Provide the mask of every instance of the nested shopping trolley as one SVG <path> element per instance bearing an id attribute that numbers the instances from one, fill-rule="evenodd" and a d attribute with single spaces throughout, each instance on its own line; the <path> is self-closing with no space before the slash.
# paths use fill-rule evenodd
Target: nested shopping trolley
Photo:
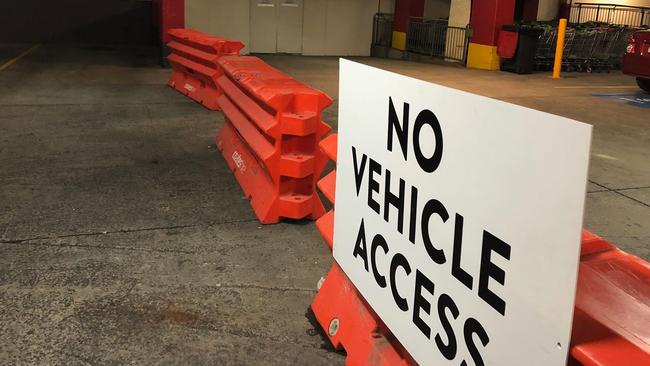
<path id="1" fill-rule="evenodd" d="M 622 58 L 624 54 L 629 36 L 634 33 L 635 29 L 627 27 L 595 27 L 593 28 L 570 28 L 566 30 L 562 62 L 562 69 L 566 71 L 580 71 L 584 72 L 601 71 L 607 71 L 620 68 Z M 537 70 L 548 70 L 552 68 L 554 62 L 558 30 L 554 28 L 545 30 L 540 36 L 536 53 L 535 62 Z"/>

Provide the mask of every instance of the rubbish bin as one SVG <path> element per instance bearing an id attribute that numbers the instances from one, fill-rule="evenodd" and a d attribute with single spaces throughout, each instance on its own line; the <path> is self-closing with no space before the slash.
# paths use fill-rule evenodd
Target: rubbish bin
<path id="1" fill-rule="evenodd" d="M 501 70 L 512 72 L 519 74 L 529 74 L 534 72 L 535 64 L 535 57 L 538 40 L 543 31 L 539 29 L 524 28 L 513 25 L 507 25 L 502 27 L 502 30 L 508 32 L 514 32 L 518 33 L 518 38 L 516 51 L 513 57 L 503 59 L 501 65 Z"/>

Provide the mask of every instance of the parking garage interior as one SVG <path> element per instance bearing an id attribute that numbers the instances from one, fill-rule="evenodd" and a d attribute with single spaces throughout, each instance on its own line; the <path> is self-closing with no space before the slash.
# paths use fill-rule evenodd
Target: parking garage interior
<path id="1" fill-rule="evenodd" d="M 167 86 L 170 72 L 161 56 L 162 43 L 150 1 L 112 0 L 92 4 L 75 0 L 51 2 L 31 1 L 0 3 L 0 297 L 0 364 L 213 364 L 344 365 L 346 355 L 332 348 L 308 308 L 333 258 L 312 220 L 291 220 L 272 225 L 260 224 L 215 144 L 215 135 L 225 122 L 223 115 L 209 110 Z M 387 52 L 372 56 L 375 14 L 393 14 L 395 1 L 297 0 L 297 12 L 270 16 L 264 0 L 240 1 L 185 0 L 185 26 L 211 34 L 238 39 L 248 46 L 243 51 L 257 56 L 278 70 L 333 97 L 333 105 L 324 111 L 323 119 L 336 130 L 338 111 L 338 62 L 341 57 L 415 78 L 591 124 L 593 132 L 584 226 L 629 253 L 650 261 L 650 163 L 649 96 L 639 89 L 634 78 L 615 69 L 590 72 L 566 70 L 558 81 L 546 70 L 524 75 L 489 68 L 493 60 L 460 60 L 409 54 L 393 30 Z M 466 28 L 477 15 L 470 0 L 425 1 L 414 17 L 446 20 L 448 25 Z M 554 21 L 565 4 L 557 1 L 517 2 L 521 18 L 527 12 L 540 21 Z M 650 6 L 646 0 L 638 0 L 630 6 Z M 469 37 L 467 53 L 476 52 Z"/>

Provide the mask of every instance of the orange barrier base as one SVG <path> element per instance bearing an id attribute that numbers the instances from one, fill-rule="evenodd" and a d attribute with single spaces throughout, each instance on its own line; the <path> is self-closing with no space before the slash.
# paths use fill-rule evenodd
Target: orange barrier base
<path id="1" fill-rule="evenodd" d="M 275 186 L 272 178 L 268 175 L 267 170 L 256 158 L 249 146 L 232 125 L 227 121 L 216 138 L 216 144 L 241 187 L 244 193 L 249 199 L 256 215 L 262 224 L 270 224 L 279 222 L 281 218 L 299 219 L 306 218 L 314 220 L 325 214 L 325 208 L 316 193 L 302 194 L 294 192 L 284 194 L 276 192 L 279 187 Z"/>
<path id="2" fill-rule="evenodd" d="M 314 315 L 336 349 L 347 351 L 346 365 L 408 366 L 417 365 L 414 361 L 362 297 L 337 263 L 334 262 L 319 290 L 311 306 Z M 333 247 L 334 210 L 331 210 L 316 221 L 316 225 L 331 251 Z M 335 169 L 317 182 L 318 187 L 326 198 L 331 202 L 335 202 L 336 174 Z M 331 160 L 337 162 L 337 135 L 333 134 L 319 142 L 319 149 Z"/>
<path id="3" fill-rule="evenodd" d="M 625 253 L 603 239 L 587 231 L 583 231 L 581 254 L 578 278 L 574 319 L 571 342 L 571 357 L 575 365 L 593 366 L 650 365 L 650 264 L 635 256 Z"/>
<path id="4" fill-rule="evenodd" d="M 334 263 L 313 302 L 311 307 L 320 325 L 325 331 L 334 347 L 339 350 L 345 349 L 347 353 L 346 365 L 407 366 L 416 364 L 395 338 L 377 321 L 377 317 L 362 299 L 354 286 L 336 263 Z"/>
<path id="5" fill-rule="evenodd" d="M 621 251 L 603 239 L 584 230 L 575 309 L 568 366 L 650 366 L 650 264 L 638 258 Z M 346 365 L 416 365 L 413 360 L 363 299 L 335 261 L 311 306 L 319 323 L 336 349 L 345 349 L 347 353 Z M 324 236 L 333 230 L 333 223 L 324 216 L 317 223 Z"/>
<path id="6" fill-rule="evenodd" d="M 168 85 L 183 94 L 187 96 L 211 110 L 215 111 L 219 109 L 217 99 L 220 94 L 216 86 L 213 82 L 211 83 L 192 76 L 188 70 L 182 71 L 173 65 L 173 70 Z M 171 55 L 167 58 L 172 62 L 174 55 Z"/>

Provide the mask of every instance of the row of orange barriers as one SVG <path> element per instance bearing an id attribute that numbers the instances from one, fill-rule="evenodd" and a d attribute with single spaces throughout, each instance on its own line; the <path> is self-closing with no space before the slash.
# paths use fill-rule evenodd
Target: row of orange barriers
<path id="1" fill-rule="evenodd" d="M 331 98 L 320 91 L 308 87 L 274 69 L 259 58 L 238 55 L 244 46 L 241 42 L 208 35 L 193 30 L 175 29 L 169 32 L 171 37 L 169 61 L 173 69 L 169 85 L 212 110 L 221 109 L 227 121 L 216 138 L 216 143 L 251 204 L 258 219 L 265 224 L 276 223 L 283 218 L 296 219 L 316 219 L 324 214 L 325 210 L 315 188 L 315 183 L 325 167 L 327 159 L 318 148 L 319 141 L 332 129 L 321 120 L 321 112 L 332 103 Z"/>
<path id="2" fill-rule="evenodd" d="M 205 34 L 191 29 L 170 29 L 168 35 L 170 40 L 168 46 L 170 53 L 168 60 L 172 68 L 172 74 L 168 85 L 212 110 L 218 110 L 217 98 L 221 94 L 215 83 L 221 72 L 216 62 L 221 56 L 237 55 L 244 46 L 241 42 Z"/>
<path id="3" fill-rule="evenodd" d="M 336 162 L 337 136 L 333 134 L 324 138 L 331 128 L 321 120 L 321 112 L 333 102 L 326 94 L 308 87 L 283 74 L 256 57 L 239 56 L 243 43 L 182 29 L 170 31 L 172 53 L 168 58 L 174 70 L 169 85 L 211 109 L 221 109 L 227 121 L 216 138 L 217 145 L 251 203 L 261 223 L 276 223 L 282 218 L 317 218 L 316 225 L 329 247 L 333 249 L 334 209 L 326 213 L 317 193 L 316 185 L 326 199 L 334 204 L 336 176 L 335 169 L 318 181 L 329 159 Z M 583 231 L 582 246 L 569 366 L 650 366 L 650 265 L 638 258 L 625 253 L 591 233 Z M 335 261 L 310 307 L 335 348 L 347 351 L 347 365 L 415 365 L 414 361 L 364 300 Z"/>

